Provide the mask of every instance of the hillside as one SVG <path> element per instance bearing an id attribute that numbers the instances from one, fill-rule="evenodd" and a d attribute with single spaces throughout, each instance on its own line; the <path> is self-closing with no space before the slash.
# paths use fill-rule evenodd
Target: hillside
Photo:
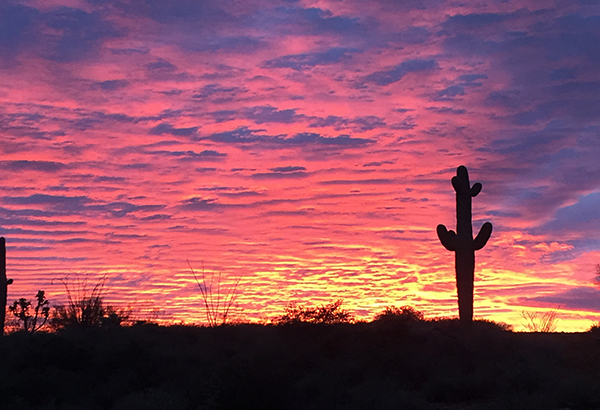
<path id="1" fill-rule="evenodd" d="M 456 321 L 391 321 L 328 325 L 300 324 L 279 326 L 249 325 L 225 326 L 216 328 L 144 325 L 107 329 L 68 329 L 57 333 L 13 334 L 0 338 L 0 409 L 290 409 L 577 409 L 600 409 L 600 334 L 512 333 L 491 323 L 477 322 L 470 328 L 461 327 Z"/>

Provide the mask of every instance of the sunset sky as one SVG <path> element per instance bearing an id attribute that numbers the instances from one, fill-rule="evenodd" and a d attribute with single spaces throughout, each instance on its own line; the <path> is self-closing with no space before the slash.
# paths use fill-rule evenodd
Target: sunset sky
<path id="1" fill-rule="evenodd" d="M 10 301 L 45 290 L 52 304 L 65 301 L 61 278 L 78 274 L 94 279 L 107 274 L 107 299 L 116 305 L 161 310 L 166 319 L 205 324 L 200 294 L 187 262 L 197 271 L 221 272 L 224 289 L 239 277 L 237 317 L 255 321 L 281 314 L 288 302 L 315 305 L 343 298 L 345 308 L 368 320 L 388 305 L 412 305 L 429 317 L 457 315 L 454 255 L 441 246 L 434 230 L 439 223 L 455 229 L 455 195 L 450 180 L 459 165 L 467 165 L 472 182 L 482 182 L 483 190 L 473 201 L 474 233 L 487 220 L 495 226 L 487 246 L 476 253 L 475 316 L 522 326 L 521 312 L 560 308 L 558 330 L 581 332 L 600 320 L 600 290 L 592 283 L 600 251 L 600 0 L 445 1 L 441 0 L 221 0 L 2 0 L 0 14 L 0 235 L 6 237 Z"/>

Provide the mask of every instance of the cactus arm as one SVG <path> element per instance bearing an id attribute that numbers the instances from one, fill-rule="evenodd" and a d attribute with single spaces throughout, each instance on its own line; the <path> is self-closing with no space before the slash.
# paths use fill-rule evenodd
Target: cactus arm
<path id="1" fill-rule="evenodd" d="M 476 237 L 473 242 L 474 250 L 480 250 L 485 246 L 491 235 L 493 227 L 490 222 L 484 223 Z"/>
<path id="2" fill-rule="evenodd" d="M 482 188 L 482 184 L 478 182 L 479 183 L 475 183 L 470 190 L 471 197 L 475 197 L 481 192 Z"/>
<path id="3" fill-rule="evenodd" d="M 446 227 L 442 224 L 437 226 L 437 234 L 440 241 L 445 248 L 450 251 L 455 251 L 456 247 L 456 233 L 452 230 L 448 231 Z"/>

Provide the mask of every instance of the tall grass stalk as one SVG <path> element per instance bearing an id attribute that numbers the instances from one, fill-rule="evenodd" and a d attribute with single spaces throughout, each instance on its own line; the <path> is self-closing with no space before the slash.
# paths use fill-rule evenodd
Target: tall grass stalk
<path id="1" fill-rule="evenodd" d="M 525 323 L 522 325 L 530 332 L 542 332 L 546 333 L 555 331 L 557 327 L 558 317 L 558 313 L 559 307 L 557 307 L 544 313 L 539 312 L 535 312 L 523 311 L 520 315 L 525 319 Z"/>
<path id="2" fill-rule="evenodd" d="M 207 276 L 202 261 L 202 270 L 199 279 L 188 259 L 187 263 L 200 290 L 205 310 L 207 321 L 210 327 L 214 327 L 226 324 L 229 318 L 229 314 L 234 306 L 234 302 L 237 295 L 237 290 L 241 277 L 238 278 L 233 285 L 229 287 L 224 297 L 222 297 L 222 274 L 220 270 L 216 276 L 214 271 L 210 273 L 207 284 Z"/>

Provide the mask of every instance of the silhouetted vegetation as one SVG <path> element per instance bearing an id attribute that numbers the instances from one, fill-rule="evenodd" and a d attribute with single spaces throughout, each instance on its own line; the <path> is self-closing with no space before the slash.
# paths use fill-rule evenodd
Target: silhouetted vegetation
<path id="1" fill-rule="evenodd" d="M 451 182 L 456 194 L 456 206 L 457 224 L 456 231 L 448 230 L 443 224 L 437 225 L 437 234 L 441 243 L 447 250 L 455 252 L 455 266 L 460 320 L 469 324 L 473 319 L 474 270 L 475 266 L 475 251 L 482 249 L 489 239 L 493 228 L 490 222 L 484 223 L 476 237 L 473 239 L 472 216 L 472 198 L 478 195 L 482 189 L 482 183 L 475 183 L 471 188 L 467 168 L 461 165 L 457 169 L 457 175 L 452 178 Z"/>
<path id="2" fill-rule="evenodd" d="M 6 242 L 4 237 L 0 237 L 0 337 L 4 332 L 4 327 L 6 315 L 7 294 L 8 286 L 13 283 L 13 279 L 7 279 L 6 274 Z"/>
<path id="3" fill-rule="evenodd" d="M 522 325 L 530 332 L 553 332 L 556 330 L 558 319 L 558 312 L 559 308 L 555 308 L 543 313 L 541 312 L 537 312 L 523 311 L 521 314 L 525 321 Z"/>
<path id="4" fill-rule="evenodd" d="M 294 302 L 288 304 L 283 315 L 272 320 L 272 323 L 279 325 L 283 325 L 297 323 L 318 323 L 323 324 L 350 323 L 354 322 L 354 317 L 349 311 L 340 308 L 344 300 L 340 299 L 334 302 L 314 308 L 298 305 Z"/>
<path id="5" fill-rule="evenodd" d="M 67 301 L 66 305 L 58 305 L 54 308 L 50 322 L 51 326 L 56 329 L 67 327 L 97 327 L 118 326 L 129 318 L 129 312 L 124 309 L 118 309 L 105 303 L 104 296 L 106 280 L 106 276 L 101 277 L 90 289 L 87 281 L 87 277 L 82 277 L 78 275 L 74 275 L 74 277 L 67 277 L 60 279 L 65 288 L 67 296 Z"/>
<path id="6" fill-rule="evenodd" d="M 375 317 L 375 321 L 409 322 L 420 321 L 424 320 L 424 316 L 422 312 L 416 310 L 410 306 L 403 306 L 399 308 L 394 306 L 387 306 L 382 312 L 378 313 Z"/>
<path id="7" fill-rule="evenodd" d="M 243 324 L 212 327 L 137 325 L 129 327 L 93 328 L 71 327 L 52 333 L 13 333 L 0 339 L 0 409 L 98 409 L 262 409 L 474 409 L 594 409 L 600 407 L 600 336 L 597 332 L 574 334 L 544 333 L 514 333 L 506 330 L 506 325 L 476 320 L 468 327 L 456 319 L 425 320 L 415 309 L 389 307 L 372 322 L 342 323 L 331 324 L 294 322 L 284 326 Z"/>
<path id="8" fill-rule="evenodd" d="M 33 310 L 33 314 L 31 314 L 30 310 L 32 303 L 25 298 L 21 298 L 14 301 L 13 305 L 9 307 L 9 311 L 17 318 L 22 325 L 22 330 L 33 333 L 41 329 L 46 323 L 48 319 L 50 310 L 49 301 L 46 299 L 44 290 L 39 290 L 36 295 L 36 304 Z"/>
<path id="9" fill-rule="evenodd" d="M 203 264 L 200 274 L 200 280 L 188 260 L 188 265 L 197 284 L 200 290 L 207 321 L 209 326 L 213 327 L 226 324 L 230 318 L 230 314 L 234 306 L 235 297 L 237 296 L 237 288 L 242 277 L 239 277 L 225 292 L 225 286 L 222 282 L 222 275 L 220 271 L 217 275 L 212 271 L 208 276 L 208 283 Z"/>

